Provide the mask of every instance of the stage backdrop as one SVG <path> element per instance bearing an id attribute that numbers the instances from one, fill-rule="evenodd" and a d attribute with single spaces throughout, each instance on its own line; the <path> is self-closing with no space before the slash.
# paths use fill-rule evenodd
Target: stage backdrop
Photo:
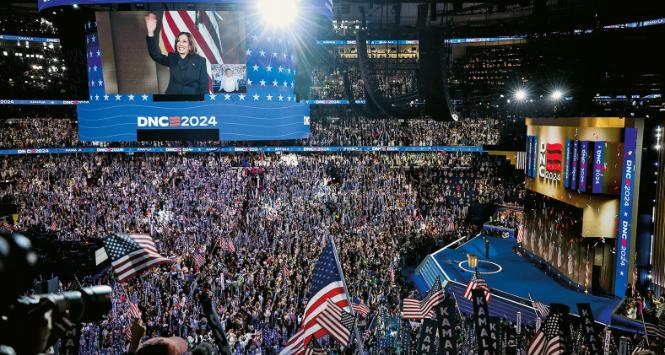
<path id="1" fill-rule="evenodd" d="M 553 263 L 564 273 L 580 284 L 589 285 L 590 281 L 586 271 L 572 275 L 566 259 L 581 260 L 579 264 L 575 262 L 572 268 L 586 270 L 593 259 L 593 264 L 602 266 L 604 274 L 611 274 L 603 288 L 612 289 L 618 295 L 622 295 L 632 273 L 635 231 L 631 223 L 636 216 L 636 209 L 632 208 L 637 202 L 642 139 L 641 121 L 621 118 L 595 117 L 581 118 L 527 119 L 526 166 L 526 188 L 532 191 L 581 210 L 582 224 L 574 229 L 579 231 L 579 236 L 563 235 L 554 231 L 552 238 L 568 239 L 560 241 L 562 251 L 568 249 L 563 258 Z M 588 250 L 586 245 L 596 238 L 603 242 L 618 238 L 617 242 L 609 241 L 614 247 L 616 258 L 606 256 L 599 258 L 598 254 Z M 542 231 L 538 232 L 546 224 L 560 225 L 560 221 L 549 220 L 547 215 L 541 215 L 537 209 L 532 219 L 525 222 L 530 233 L 537 233 L 539 239 Z M 550 262 L 559 250 L 550 253 L 549 248 L 528 246 L 534 252 Z M 593 238 L 589 241 L 575 240 L 574 237 Z M 584 250 L 585 257 L 578 258 L 576 252 Z M 539 226 L 532 223 L 542 220 Z"/>

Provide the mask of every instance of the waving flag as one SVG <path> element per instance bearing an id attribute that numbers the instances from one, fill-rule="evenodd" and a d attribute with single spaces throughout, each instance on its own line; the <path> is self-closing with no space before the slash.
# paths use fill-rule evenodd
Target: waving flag
<path id="1" fill-rule="evenodd" d="M 353 328 L 355 324 L 355 317 L 350 313 L 345 311 L 330 300 L 328 298 L 325 309 L 321 312 L 317 318 L 317 323 L 324 329 L 336 340 L 343 346 L 348 346 Z"/>
<path id="2" fill-rule="evenodd" d="M 353 310 L 364 318 L 365 318 L 370 311 L 369 307 L 368 306 L 364 304 L 362 300 L 357 298 L 358 297 L 353 297 L 352 306 Z"/>
<path id="3" fill-rule="evenodd" d="M 130 307 L 129 312 L 130 316 L 136 319 L 140 319 L 141 317 L 141 312 L 138 307 L 136 303 L 130 303 Z"/>
<path id="4" fill-rule="evenodd" d="M 113 234 L 104 240 L 105 249 L 111 260 L 112 267 L 120 282 L 138 274 L 154 266 L 173 262 L 171 260 L 159 255 L 153 240 L 149 235 L 141 234 Z"/>
<path id="5" fill-rule="evenodd" d="M 312 337 L 319 338 L 330 333 L 317 322 L 317 318 L 326 308 L 328 300 L 342 309 L 346 311 L 351 311 L 350 302 L 345 290 L 341 267 L 337 262 L 335 255 L 334 245 L 331 239 L 325 247 L 316 264 L 313 274 L 309 300 L 306 306 L 300 328 L 296 334 L 290 338 L 286 346 L 279 354 L 300 354 L 304 352 Z"/>
<path id="6" fill-rule="evenodd" d="M 532 304 L 534 308 L 535 308 L 542 318 L 544 318 L 548 316 L 549 314 L 549 309 L 547 306 L 540 302 L 535 300 L 532 300 Z"/>
<path id="7" fill-rule="evenodd" d="M 552 313 L 548 317 L 540 330 L 535 335 L 528 348 L 527 355 L 562 355 L 566 353 L 566 345 L 565 340 L 562 335 L 561 327 L 563 314 L 558 313 Z"/>
<path id="8" fill-rule="evenodd" d="M 472 290 L 477 289 L 481 289 L 485 291 L 485 297 L 487 302 L 489 302 L 491 295 L 490 290 L 485 280 L 481 278 L 476 275 L 474 275 L 468 284 L 465 290 L 464 295 L 465 298 L 471 300 L 472 298 Z"/>
<path id="9" fill-rule="evenodd" d="M 445 296 L 442 289 L 439 277 L 437 276 L 433 285 L 427 296 L 422 300 L 420 301 L 416 299 L 406 298 L 403 300 L 402 315 L 402 319 L 415 319 L 417 320 L 425 318 L 432 318 L 432 309 L 437 305 L 443 301 Z"/>

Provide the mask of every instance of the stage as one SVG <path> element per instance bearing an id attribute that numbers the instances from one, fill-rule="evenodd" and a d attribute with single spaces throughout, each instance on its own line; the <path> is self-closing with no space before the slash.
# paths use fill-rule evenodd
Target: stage
<path id="1" fill-rule="evenodd" d="M 490 237 L 490 259 L 485 258 L 484 237 L 477 237 L 454 249 L 442 249 L 432 255 L 448 277 L 450 279 L 466 285 L 472 276 L 472 272 L 463 270 L 469 269 L 466 263 L 468 253 L 475 254 L 479 259 L 479 270 L 490 288 L 499 290 L 529 300 L 529 293 L 533 299 L 548 305 L 552 302 L 568 304 L 572 313 L 578 314 L 576 303 L 590 303 L 595 319 L 606 324 L 610 324 L 612 312 L 621 300 L 613 298 L 601 297 L 574 291 L 562 285 L 548 276 L 535 265 L 518 255 L 512 250 L 516 243 L 514 238 L 505 239 Z"/>

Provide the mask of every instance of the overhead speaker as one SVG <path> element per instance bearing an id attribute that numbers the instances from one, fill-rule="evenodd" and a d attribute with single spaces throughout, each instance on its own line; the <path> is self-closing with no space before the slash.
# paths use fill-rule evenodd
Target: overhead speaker
<path id="1" fill-rule="evenodd" d="M 421 98 L 425 100 L 425 109 L 426 113 L 436 120 L 446 121 L 453 120 L 449 106 L 449 99 L 447 78 L 448 74 L 448 69 L 443 46 L 443 36 L 441 28 L 430 27 L 419 30 L 419 89 Z"/>
<path id="2" fill-rule="evenodd" d="M 419 30 L 418 41 L 419 44 L 418 51 L 420 57 L 419 62 L 419 86 L 420 95 L 425 101 L 425 111 L 436 120 L 445 121 L 450 121 L 453 119 L 450 113 L 448 89 L 448 69 L 447 62 L 444 57 L 443 44 L 443 36 L 441 28 L 430 27 Z"/>

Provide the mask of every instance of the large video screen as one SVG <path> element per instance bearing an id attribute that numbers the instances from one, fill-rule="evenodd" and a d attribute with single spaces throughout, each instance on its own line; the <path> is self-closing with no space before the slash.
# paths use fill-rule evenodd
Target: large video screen
<path id="1" fill-rule="evenodd" d="M 309 136 L 309 105 L 296 101 L 295 84 L 297 56 L 301 46 L 290 27 L 272 27 L 258 20 L 245 7 L 232 5 L 212 8 L 204 6 L 184 9 L 171 8 L 155 11 L 96 12 L 96 20 L 85 25 L 90 104 L 78 105 L 79 141 L 194 141 L 244 141 L 300 139 Z"/>
<path id="2" fill-rule="evenodd" d="M 113 12 L 96 13 L 102 58 L 103 74 L 107 94 L 132 94 L 203 95 L 213 93 L 246 93 L 247 85 L 247 53 L 244 11 L 180 11 L 175 10 L 152 12 Z"/>

